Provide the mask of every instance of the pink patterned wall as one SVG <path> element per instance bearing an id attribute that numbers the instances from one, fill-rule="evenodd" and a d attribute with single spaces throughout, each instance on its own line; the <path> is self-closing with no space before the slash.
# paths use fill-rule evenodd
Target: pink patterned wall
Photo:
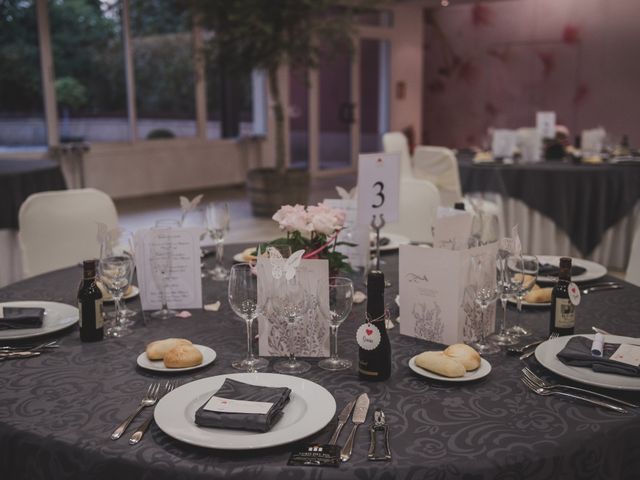
<path id="1" fill-rule="evenodd" d="M 573 137 L 583 129 L 603 126 L 615 142 L 628 133 L 632 146 L 640 146 L 640 0 L 512 0 L 456 5 L 454 0 L 449 7 L 428 9 L 425 16 L 423 135 L 422 143 L 458 147 L 483 145 L 488 127 L 513 128 L 535 125 L 535 111 L 552 110 L 557 112 L 558 123 L 568 126 Z"/>

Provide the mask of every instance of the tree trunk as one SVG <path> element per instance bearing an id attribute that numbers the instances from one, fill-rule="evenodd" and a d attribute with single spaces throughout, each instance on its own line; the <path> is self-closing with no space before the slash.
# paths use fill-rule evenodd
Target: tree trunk
<path id="1" fill-rule="evenodd" d="M 269 68 L 268 72 L 270 93 L 272 98 L 275 121 L 275 150 L 276 168 L 278 172 L 282 174 L 286 171 L 285 160 L 285 138 L 284 125 L 285 117 L 280 95 L 280 91 L 277 76 L 277 68 Z"/>

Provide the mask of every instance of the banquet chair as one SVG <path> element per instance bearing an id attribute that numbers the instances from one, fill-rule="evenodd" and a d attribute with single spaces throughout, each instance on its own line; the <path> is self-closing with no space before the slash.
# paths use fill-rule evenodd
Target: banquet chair
<path id="1" fill-rule="evenodd" d="M 400 132 L 388 132 L 383 134 L 382 140 L 384 152 L 387 153 L 400 153 L 401 159 L 401 177 L 413 177 L 413 171 L 408 141 L 404 133 Z"/>
<path id="2" fill-rule="evenodd" d="M 453 152 L 449 148 L 434 146 L 417 146 L 414 153 L 414 163 L 413 170 L 415 177 L 428 180 L 434 184 L 439 190 L 441 203 L 444 206 L 453 207 L 456 202 L 460 202 L 463 198 L 460 180 L 457 160 Z"/>
<path id="3" fill-rule="evenodd" d="M 26 277 L 77 264 L 85 259 L 98 258 L 100 253 L 100 246 L 97 239 L 98 223 L 103 223 L 110 229 L 118 226 L 118 215 L 112 199 L 105 193 L 95 189 L 84 189 L 42 192 L 31 195 L 23 203 L 19 211 L 19 243 L 22 254 L 23 272 Z"/>
<path id="4" fill-rule="evenodd" d="M 639 222 L 634 234 L 631 249 L 630 256 L 626 271 L 625 280 L 638 286 L 640 286 L 640 222 Z"/>
<path id="5" fill-rule="evenodd" d="M 383 228 L 384 232 L 399 234 L 408 237 L 412 242 L 427 243 L 433 243 L 432 228 L 436 215 L 437 208 L 440 203 L 440 197 L 437 187 L 427 180 L 406 177 L 402 177 L 400 181 L 399 206 L 399 221 L 395 223 L 389 223 Z"/>

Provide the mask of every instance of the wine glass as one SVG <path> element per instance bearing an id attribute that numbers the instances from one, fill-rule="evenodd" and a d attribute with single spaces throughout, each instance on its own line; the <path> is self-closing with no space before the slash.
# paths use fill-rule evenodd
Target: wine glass
<path id="1" fill-rule="evenodd" d="M 252 347 L 253 343 L 252 325 L 255 319 L 258 315 L 257 302 L 257 277 L 253 270 L 251 265 L 247 263 L 240 263 L 232 266 L 230 271 L 228 289 L 228 299 L 232 310 L 246 322 L 247 338 L 247 353 L 246 358 L 232 362 L 234 368 L 250 372 L 252 372 L 268 367 L 268 360 L 254 356 Z"/>
<path id="2" fill-rule="evenodd" d="M 514 295 L 518 288 L 518 283 L 516 279 L 508 274 L 508 260 L 511 254 L 508 249 L 499 248 L 496 257 L 496 266 L 497 282 L 502 310 L 502 317 L 497 326 L 496 331 L 489 338 L 495 343 L 502 346 L 507 346 L 514 345 L 519 341 L 507 333 L 506 329 L 507 311 L 507 303 L 509 296 Z"/>
<path id="3" fill-rule="evenodd" d="M 150 317 L 154 318 L 165 319 L 170 318 L 176 315 L 176 311 L 168 308 L 167 295 L 167 283 L 171 274 L 172 262 L 172 252 L 171 227 L 154 227 L 149 247 L 151 270 L 154 281 L 160 291 L 161 299 L 161 309 L 152 313 Z"/>
<path id="4" fill-rule="evenodd" d="M 131 331 L 126 323 L 124 318 L 121 314 L 121 298 L 131 281 L 135 265 L 133 254 L 133 239 L 131 233 L 123 229 L 117 228 L 108 232 L 101 245 L 101 254 L 98 266 L 98 273 L 101 282 L 114 299 L 115 313 L 115 322 L 108 327 L 106 333 L 106 337 L 122 337 L 128 335 Z"/>
<path id="5" fill-rule="evenodd" d="M 224 267 L 223 262 L 224 238 L 229 229 L 230 217 L 228 204 L 225 202 L 221 203 L 211 203 L 206 206 L 206 216 L 208 232 L 213 241 L 216 248 L 216 253 L 215 266 L 209 273 L 213 280 L 222 281 L 227 280 L 230 272 Z"/>
<path id="6" fill-rule="evenodd" d="M 279 280 L 273 279 L 277 283 L 273 290 L 273 294 L 270 300 L 275 314 L 282 316 L 287 320 L 287 327 L 288 347 L 289 353 L 287 359 L 274 363 L 274 371 L 285 374 L 300 374 L 310 370 L 310 364 L 304 361 L 298 360 L 295 355 L 295 324 L 309 309 L 314 302 L 310 295 L 306 292 L 297 275 L 290 279 L 288 279 L 283 275 Z"/>
<path id="7" fill-rule="evenodd" d="M 479 255 L 470 257 L 470 271 L 471 283 L 474 289 L 474 300 L 481 310 L 481 319 L 479 331 L 479 338 L 470 345 L 482 355 L 497 354 L 500 350 L 499 346 L 485 338 L 485 333 L 486 327 L 485 323 L 486 311 L 489 305 L 497 299 L 499 292 L 496 284 L 495 275 L 495 267 L 490 257 Z"/>
<path id="8" fill-rule="evenodd" d="M 507 330 L 508 333 L 517 337 L 531 336 L 531 332 L 527 330 L 519 324 L 522 308 L 522 302 L 527 293 L 532 289 L 536 282 L 539 269 L 539 262 L 536 256 L 530 255 L 522 255 L 519 260 L 511 271 L 516 275 L 520 276 L 522 280 L 519 284 L 519 288 L 515 291 L 515 296 L 517 300 L 518 318 L 518 323 Z"/>
<path id="9" fill-rule="evenodd" d="M 331 277 L 329 280 L 329 316 L 331 340 L 330 341 L 330 357 L 322 360 L 317 365 L 325 370 L 336 371 L 351 368 L 352 362 L 347 359 L 340 358 L 337 353 L 338 347 L 337 337 L 338 329 L 341 324 L 347 317 L 351 311 L 353 303 L 353 294 L 354 292 L 352 280 L 344 277 Z"/>

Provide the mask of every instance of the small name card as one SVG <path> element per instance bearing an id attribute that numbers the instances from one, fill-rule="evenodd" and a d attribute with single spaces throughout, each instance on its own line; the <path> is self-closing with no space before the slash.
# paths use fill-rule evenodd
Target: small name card
<path id="1" fill-rule="evenodd" d="M 640 347 L 633 345 L 625 344 L 621 344 L 614 354 L 611 355 L 610 360 L 618 361 L 619 362 L 637 367 L 640 366 Z"/>
<path id="2" fill-rule="evenodd" d="M 169 308 L 182 309 L 202 308 L 202 287 L 200 261 L 200 241 L 201 229 L 195 228 L 168 228 L 166 229 L 142 229 L 137 231 L 135 235 L 135 250 L 137 273 L 142 306 L 143 310 L 153 310 L 161 308 L 162 282 L 166 285 L 167 304 Z M 163 259 L 166 269 L 160 273 L 158 266 L 158 259 Z"/>
<path id="3" fill-rule="evenodd" d="M 225 413 L 237 413 L 260 414 L 267 414 L 273 405 L 273 403 L 269 402 L 250 401 L 230 399 L 214 396 L 205 404 L 204 409 L 209 411 Z"/>

